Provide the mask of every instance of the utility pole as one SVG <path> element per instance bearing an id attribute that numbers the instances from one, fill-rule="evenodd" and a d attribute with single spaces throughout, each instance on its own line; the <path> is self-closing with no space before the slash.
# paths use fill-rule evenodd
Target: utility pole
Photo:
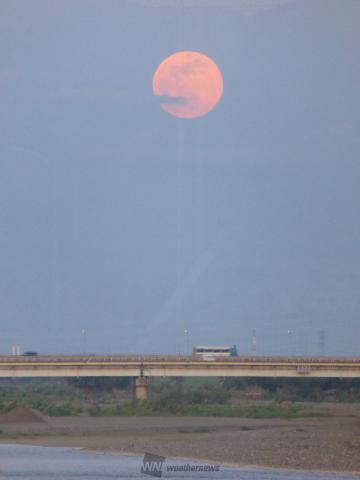
<path id="1" fill-rule="evenodd" d="M 86 331 L 87 330 L 83 329 L 82 330 L 81 334 L 82 332 L 83 342 L 83 354 L 87 353 L 86 352 Z"/>
<path id="2" fill-rule="evenodd" d="M 189 341 L 189 331 L 190 330 L 186 329 L 184 331 L 185 336 L 186 350 L 186 354 L 189 355 L 190 342 Z"/>
<path id="3" fill-rule="evenodd" d="M 251 350 L 252 356 L 256 356 L 257 354 L 257 342 L 256 331 L 257 330 L 253 329 L 252 334 L 252 346 Z"/>
<path id="4" fill-rule="evenodd" d="M 318 331 L 318 344 L 319 352 L 321 356 L 324 356 L 325 352 L 325 341 L 326 333 L 324 329 Z"/>

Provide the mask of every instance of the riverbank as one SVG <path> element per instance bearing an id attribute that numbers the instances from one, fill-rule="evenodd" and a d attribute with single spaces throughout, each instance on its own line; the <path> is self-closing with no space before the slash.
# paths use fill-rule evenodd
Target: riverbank
<path id="1" fill-rule="evenodd" d="M 353 415 L 349 417 L 340 416 L 324 418 L 271 419 L 216 418 L 206 417 L 44 417 L 44 421 L 35 423 L 25 422 L 0 425 L 2 431 L 0 442 L 49 446 L 81 447 L 90 450 L 104 452 L 142 454 L 147 451 L 167 457 L 177 457 L 197 459 L 206 459 L 213 463 L 295 469 L 352 472 L 360 473 L 360 416 Z"/>

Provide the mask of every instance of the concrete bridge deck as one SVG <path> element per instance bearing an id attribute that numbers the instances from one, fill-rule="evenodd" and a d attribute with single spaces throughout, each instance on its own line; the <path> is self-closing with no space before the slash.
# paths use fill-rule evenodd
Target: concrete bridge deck
<path id="1" fill-rule="evenodd" d="M 128 376 L 135 377 L 135 398 L 140 399 L 146 399 L 148 377 L 184 376 L 253 377 L 321 377 L 360 378 L 360 358 L 349 358 L 269 357 L 238 357 L 220 358 L 209 360 L 191 356 L 140 356 L 58 355 L 37 355 L 33 356 L 19 355 L 9 356 L 0 356 L 0 377 L 70 377 L 93 376 Z"/>
<path id="2" fill-rule="evenodd" d="M 0 359 L 0 377 L 60 377 L 83 376 L 132 376 L 136 377 L 167 376 L 214 376 L 287 377 L 360 377 L 360 357 L 354 358 L 341 357 L 333 358 L 324 357 L 320 358 L 306 357 L 234 357 L 205 360 L 198 357 L 188 356 L 156 356 L 64 355 L 38 355 L 34 356 L 18 355 L 2 355 Z"/>

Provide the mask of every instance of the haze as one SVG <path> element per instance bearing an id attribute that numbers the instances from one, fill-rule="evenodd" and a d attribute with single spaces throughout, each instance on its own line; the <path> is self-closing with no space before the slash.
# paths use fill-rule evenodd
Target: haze
<path id="1" fill-rule="evenodd" d="M 85 1 L 1 0 L 0 12 L 0 230 L 0 352 L 10 352 L 12 344 L 40 352 L 175 353 L 186 351 L 185 328 L 192 344 L 237 344 L 239 353 L 250 353 L 252 329 L 257 329 L 258 354 L 354 355 L 359 353 L 360 226 L 359 221 L 360 181 L 360 2 L 356 0 L 273 1 L 263 2 L 201 1 L 174 2 L 150 1 Z M 222 100 L 208 116 L 192 120 L 177 119 L 165 113 L 152 93 L 151 79 L 156 67 L 165 57 L 179 50 L 199 50 L 214 59 L 223 73 L 225 88 Z"/>

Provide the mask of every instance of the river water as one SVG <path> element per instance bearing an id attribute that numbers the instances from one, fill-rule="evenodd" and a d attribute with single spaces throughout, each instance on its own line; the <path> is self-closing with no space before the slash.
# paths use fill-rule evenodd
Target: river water
<path id="1" fill-rule="evenodd" d="M 143 474 L 141 470 L 143 463 L 142 457 L 121 455 L 103 454 L 88 452 L 79 449 L 52 447 L 43 447 L 23 445 L 8 445 L 2 444 L 0 448 L 0 480 L 70 480 L 143 479 L 156 477 Z M 162 466 L 162 478 L 205 479 L 203 478 L 223 480 L 228 479 L 253 480 L 359 480 L 360 476 L 347 474 L 334 474 L 286 471 L 268 469 L 246 468 L 232 468 L 220 467 L 219 471 L 209 473 L 201 472 L 168 472 L 167 467 L 172 466 L 188 469 L 202 464 L 197 462 L 166 459 Z"/>

